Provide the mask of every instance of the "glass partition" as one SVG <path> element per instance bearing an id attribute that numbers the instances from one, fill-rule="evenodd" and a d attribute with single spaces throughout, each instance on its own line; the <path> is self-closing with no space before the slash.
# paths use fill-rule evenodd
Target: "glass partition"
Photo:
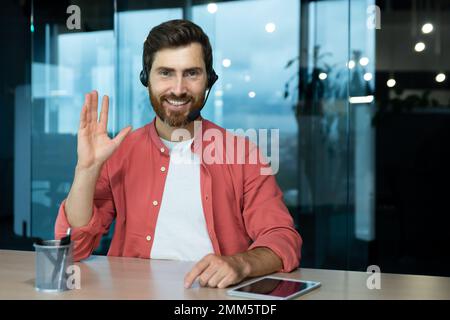
<path id="1" fill-rule="evenodd" d="M 93 5 L 81 11 L 82 24 L 80 30 L 71 31 L 67 26 L 67 8 L 62 5 L 56 5 L 49 8 L 39 1 L 34 1 L 31 22 L 32 40 L 31 93 L 31 107 L 28 112 L 31 119 L 31 179 L 29 186 L 31 190 L 29 226 L 32 236 L 47 238 L 53 238 L 54 223 L 58 207 L 69 191 L 76 162 L 76 135 L 79 123 L 79 116 L 84 99 L 84 94 L 95 88 L 101 93 L 115 97 L 115 84 L 114 79 L 115 67 L 115 40 L 113 26 L 113 18 L 110 14 L 113 8 L 112 2 L 107 5 Z M 16 232 L 21 229 L 21 219 L 15 219 Z"/>
<path id="2" fill-rule="evenodd" d="M 296 216 L 298 205 L 298 187 L 296 158 L 298 153 L 297 135 L 298 131 L 294 106 L 297 95 L 294 85 L 288 81 L 297 73 L 298 63 L 286 69 L 288 62 L 298 56 L 300 36 L 299 32 L 300 10 L 299 1 L 291 0 L 280 2 L 275 0 L 219 2 L 213 11 L 210 5 L 197 5 L 192 8 L 192 20 L 201 26 L 209 36 L 214 50 L 214 67 L 220 78 L 214 87 L 213 94 L 204 110 L 204 116 L 225 128 L 244 134 L 249 130 L 267 129 L 268 152 L 274 150 L 271 143 L 279 145 L 278 153 L 270 155 L 277 180 L 284 193 L 284 199 L 292 214 Z M 290 96 L 285 97 L 285 86 L 289 85 Z M 259 143 L 260 137 L 254 138 L 249 133 L 248 137 Z M 251 13 L 252 19 L 248 18 Z"/>
<path id="3" fill-rule="evenodd" d="M 332 0 L 316 1 L 291 0 L 183 1 L 129 1 L 115 0 L 72 3 L 80 7 L 80 29 L 68 28 L 67 2 L 49 5 L 45 1 L 33 0 L 30 19 L 32 67 L 31 86 L 16 89 L 16 115 L 22 118 L 18 137 L 23 140 L 16 154 L 21 155 L 16 167 L 15 233 L 51 238 L 58 207 L 69 191 L 76 160 L 76 134 L 84 93 L 94 89 L 109 95 L 111 104 L 108 131 L 112 136 L 128 124 L 137 130 L 155 117 L 145 88 L 140 83 L 143 41 L 153 26 L 170 19 L 187 18 L 201 26 L 209 36 L 213 48 L 214 66 L 219 78 L 202 113 L 204 117 L 236 133 L 246 135 L 250 129 L 267 129 L 270 156 L 277 156 L 276 178 L 283 192 L 285 202 L 303 239 L 302 267 L 365 270 L 370 265 L 379 265 L 382 271 L 449 274 L 450 256 L 441 257 L 448 237 L 444 226 L 448 225 L 448 205 L 445 195 L 448 173 L 445 140 L 448 135 L 449 84 L 448 79 L 448 35 L 449 7 L 444 1 L 434 0 L 427 5 L 419 1 Z M 113 228 L 96 252 L 106 253 Z M 248 136 L 261 144 L 260 137 Z"/>
<path id="4" fill-rule="evenodd" d="M 346 256 L 346 230 L 348 215 L 348 110 L 347 99 L 348 17 L 349 7 L 347 1 L 325 1 L 315 2 L 262 0 L 226 1 L 211 4 L 175 2 L 170 5 L 155 1 L 147 5 L 133 1 L 119 1 L 101 2 L 96 6 L 80 7 L 82 24 L 80 30 L 68 30 L 66 24 L 68 15 L 54 18 L 47 14 L 46 7 L 37 0 L 33 2 L 33 34 L 32 99 L 31 212 L 30 223 L 32 236 L 51 237 L 57 209 L 69 190 L 76 159 L 76 136 L 79 114 L 83 101 L 83 94 L 93 89 L 110 96 L 111 109 L 108 130 L 112 136 L 129 123 L 136 129 L 148 123 L 154 116 L 148 97 L 147 89 L 140 84 L 138 76 L 142 66 L 142 44 L 149 30 L 163 21 L 188 16 L 205 30 L 209 36 L 213 47 L 214 67 L 220 77 L 203 112 L 204 117 L 239 134 L 247 134 L 249 129 L 268 129 L 269 152 L 273 143 L 279 146 L 271 156 L 277 156 L 276 177 L 284 195 L 285 202 L 294 218 L 297 228 L 305 239 L 303 258 L 303 265 L 322 267 L 333 264 L 333 256 Z M 98 252 L 106 252 L 108 237 L 106 238 Z M 336 266 L 345 268 L 345 260 L 337 259 Z M 324 71 L 329 79 L 322 79 L 319 70 Z M 317 29 L 318 23 L 326 26 Z"/>

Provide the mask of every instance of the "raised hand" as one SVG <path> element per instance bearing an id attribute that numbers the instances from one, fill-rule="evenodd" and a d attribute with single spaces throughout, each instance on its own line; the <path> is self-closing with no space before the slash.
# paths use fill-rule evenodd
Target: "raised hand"
<path id="1" fill-rule="evenodd" d="M 111 139 L 107 133 L 107 128 L 109 104 L 109 99 L 107 95 L 103 96 L 102 105 L 99 121 L 98 118 L 98 94 L 95 90 L 85 95 L 85 101 L 81 111 L 79 128 L 78 133 L 78 143 L 77 147 L 78 159 L 77 167 L 80 169 L 86 169 L 101 166 L 113 153 L 132 129 L 130 125 L 121 130 L 115 138 Z"/>

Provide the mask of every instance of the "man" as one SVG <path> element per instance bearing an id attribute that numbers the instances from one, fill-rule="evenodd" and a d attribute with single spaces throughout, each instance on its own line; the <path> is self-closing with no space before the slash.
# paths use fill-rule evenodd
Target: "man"
<path id="1" fill-rule="evenodd" d="M 201 286 L 224 288 L 248 278 L 280 271 L 289 272 L 299 266 L 302 239 L 294 228 L 292 219 L 282 200 L 282 194 L 273 175 L 262 175 L 261 170 L 266 166 L 260 161 L 251 164 L 250 157 L 257 149 L 245 138 L 246 151 L 239 162 L 212 163 L 203 160 L 204 151 L 212 146 L 218 156 L 224 146 L 223 155 L 227 157 L 235 151 L 235 143 L 243 140 L 235 135 L 231 146 L 220 141 L 206 141 L 205 136 L 212 131 L 226 135 L 226 130 L 201 117 L 200 111 L 211 88 L 217 78 L 212 67 L 212 52 L 208 37 L 198 25 L 186 20 L 173 20 L 161 24 L 151 30 L 144 44 L 142 82 L 148 87 L 151 103 L 157 116 L 151 123 L 131 133 L 131 127 L 125 127 L 113 140 L 107 136 L 108 97 L 104 95 L 99 120 L 97 112 L 98 94 L 94 91 L 86 95 L 80 118 L 77 153 L 78 157 L 73 184 L 67 198 L 61 204 L 55 227 L 56 238 L 62 238 L 70 226 L 74 243 L 74 259 L 78 261 L 88 257 L 99 244 L 102 235 L 108 232 L 111 222 L 116 219 L 114 234 L 108 255 L 117 256 L 198 261 L 191 271 L 185 276 L 185 288 L 190 287 L 197 278 Z"/>

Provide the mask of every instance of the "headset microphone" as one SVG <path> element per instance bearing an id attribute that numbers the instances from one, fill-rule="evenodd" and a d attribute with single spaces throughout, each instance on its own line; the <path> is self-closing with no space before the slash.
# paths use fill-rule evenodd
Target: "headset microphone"
<path id="1" fill-rule="evenodd" d="M 218 77 L 214 70 L 213 69 L 210 75 L 208 75 L 208 92 L 206 96 L 202 106 L 198 109 L 197 110 L 193 110 L 189 113 L 187 119 L 191 122 L 198 118 L 200 115 L 201 111 L 205 105 L 209 96 L 211 89 L 214 84 L 218 79 Z"/>

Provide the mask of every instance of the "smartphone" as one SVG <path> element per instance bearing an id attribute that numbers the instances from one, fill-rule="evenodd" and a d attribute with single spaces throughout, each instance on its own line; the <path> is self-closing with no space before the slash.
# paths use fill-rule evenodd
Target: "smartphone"
<path id="1" fill-rule="evenodd" d="M 299 280 L 289 279 L 272 276 L 267 276 L 250 281 L 228 290 L 227 294 L 231 296 L 236 296 L 246 298 L 273 300 L 288 300 L 302 295 L 321 286 L 321 282 Z"/>

